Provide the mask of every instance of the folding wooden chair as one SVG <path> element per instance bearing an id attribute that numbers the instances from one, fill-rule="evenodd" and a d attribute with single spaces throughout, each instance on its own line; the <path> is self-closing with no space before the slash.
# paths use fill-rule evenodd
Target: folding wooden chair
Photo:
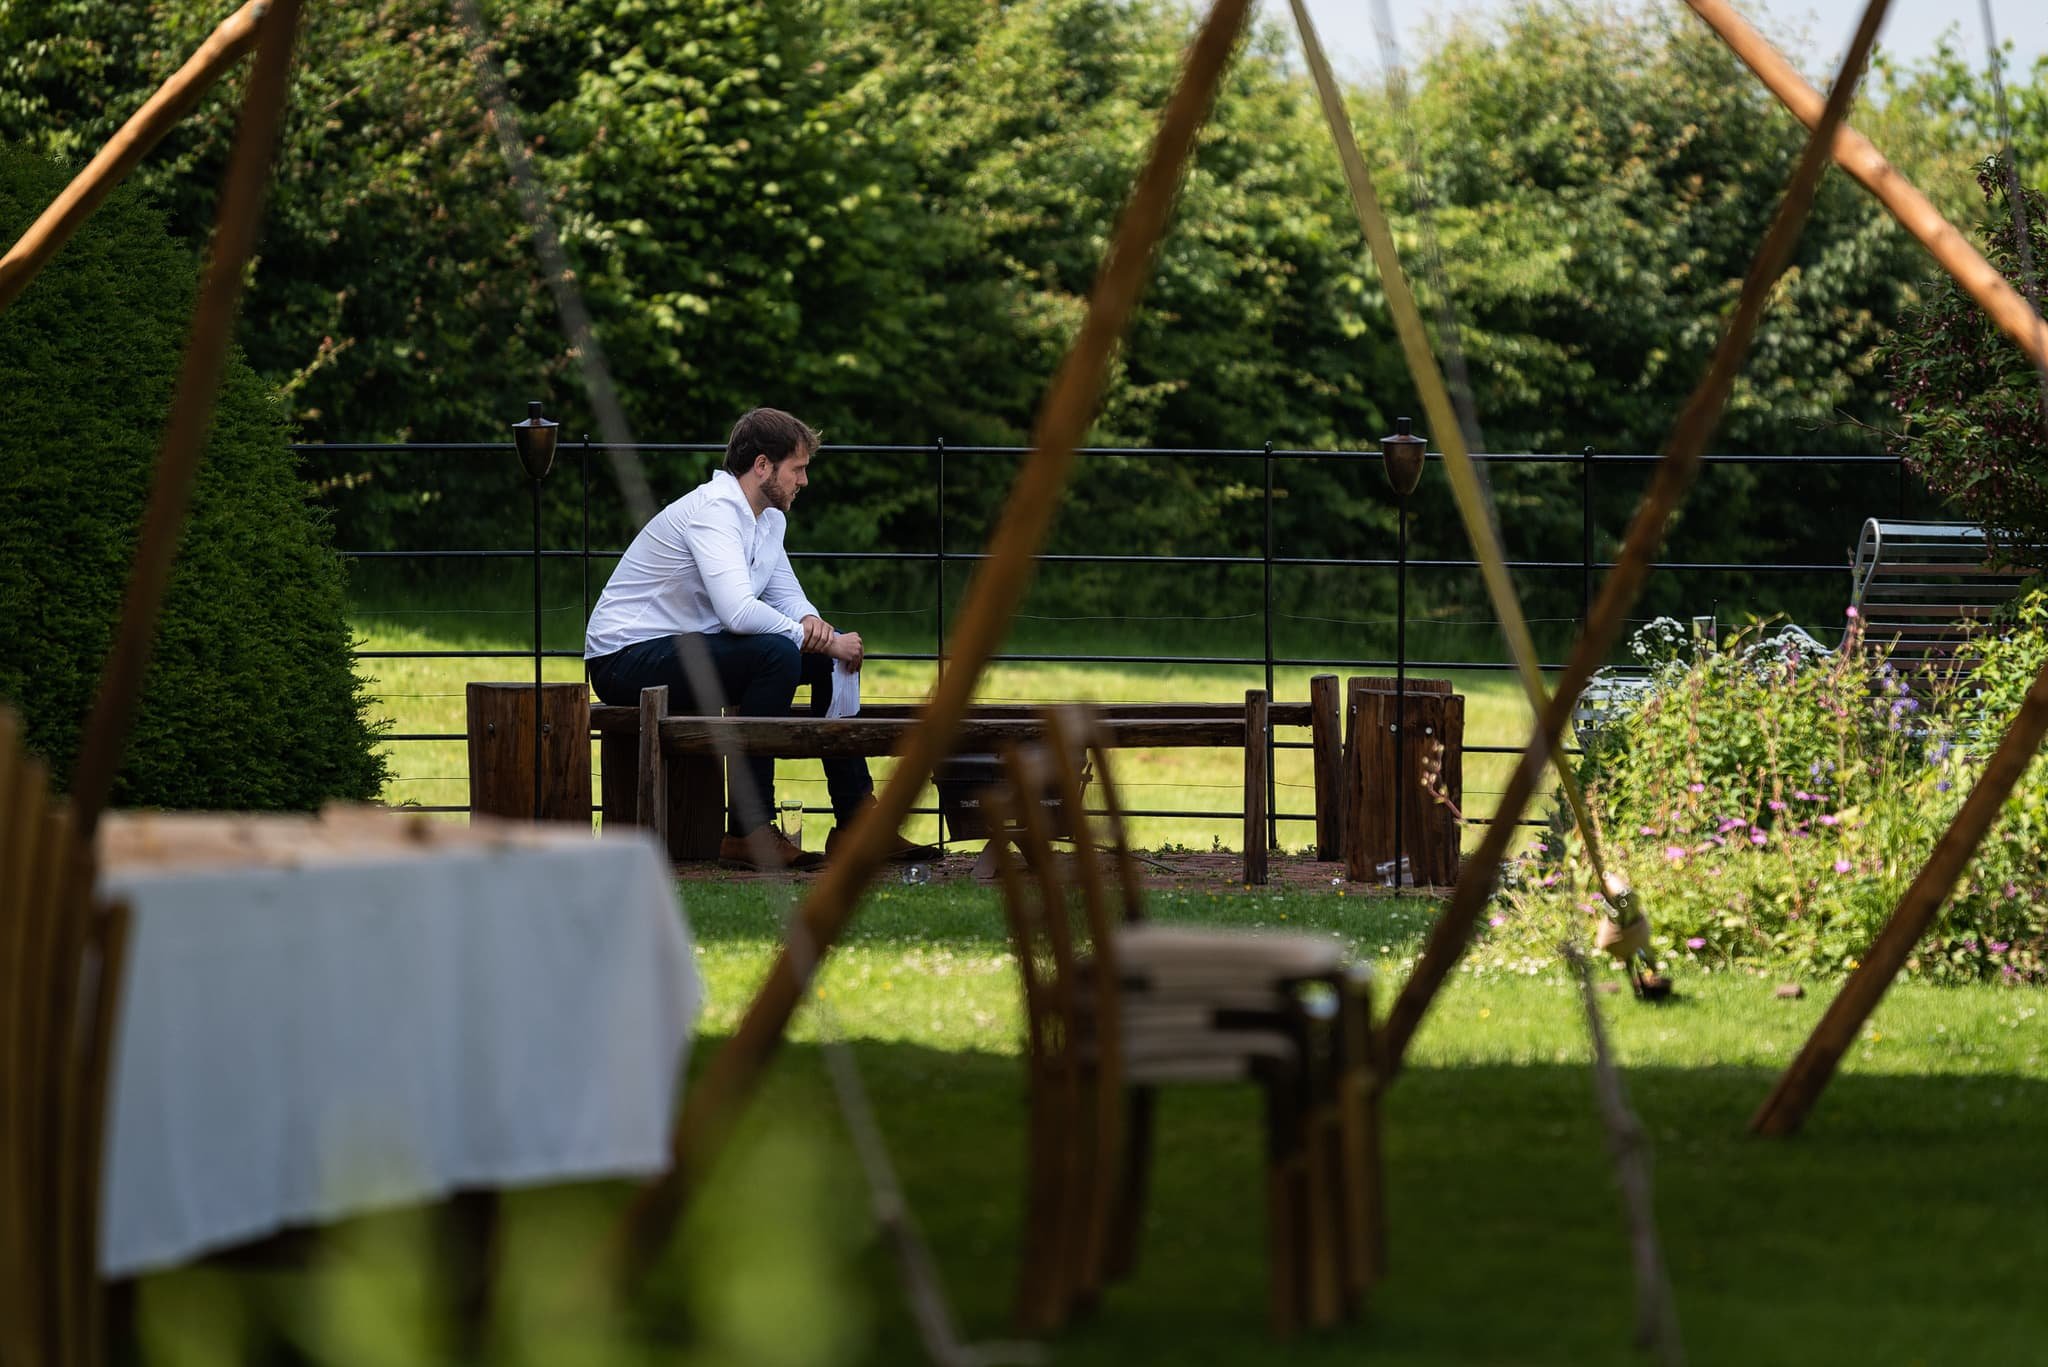
<path id="1" fill-rule="evenodd" d="M 95 861 L 74 835 L 66 806 L 50 797 L 43 761 L 23 752 L 18 718 L 0 707 L 0 1367 L 93 1367 L 104 1359 L 102 1288 L 97 1274 L 104 1119 L 110 1056 L 128 926 L 127 909 L 94 901 Z"/>
<path id="2" fill-rule="evenodd" d="M 1345 965 L 1339 946 L 1330 938 L 1160 927 L 1143 922 L 1142 885 L 1125 833 L 1114 780 L 1095 720 L 1079 708 L 1049 714 L 1046 745 L 1004 755 L 1007 786 L 987 798 L 998 825 L 992 839 L 1025 997 L 1030 1111 L 1026 1225 L 1016 1318 L 1026 1333 L 1050 1333 L 1134 1268 L 1149 1170 L 1155 1090 L 1166 1084 L 1254 1082 L 1266 1100 L 1270 1315 L 1276 1333 L 1289 1334 L 1303 1321 L 1326 1326 L 1361 1303 L 1381 1264 L 1368 974 Z M 1106 811 L 1101 846 L 1082 805 L 1084 767 L 1093 769 Z M 1055 821 L 1073 836 L 1074 854 L 1063 860 L 1053 848 Z M 1105 853 L 1113 870 L 1114 898 L 1102 864 Z"/>

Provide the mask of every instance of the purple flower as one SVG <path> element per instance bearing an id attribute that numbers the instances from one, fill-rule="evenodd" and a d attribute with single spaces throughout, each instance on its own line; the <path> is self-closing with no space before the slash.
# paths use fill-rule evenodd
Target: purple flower
<path id="1" fill-rule="evenodd" d="M 1803 801 L 1817 801 L 1821 800 L 1820 795 L 1807 792 L 1803 790 L 1797 790 L 1794 795 L 1796 800 Z"/>
<path id="2" fill-rule="evenodd" d="M 2018 897 L 2019 889 L 2016 884 L 2008 882 L 2003 889 L 2003 895 L 2008 898 Z"/>
<path id="3" fill-rule="evenodd" d="M 1952 786 L 1949 780 L 1944 779 L 1937 782 L 1936 787 L 1937 792 L 1944 793 L 1949 792 Z"/>
<path id="4" fill-rule="evenodd" d="M 1834 826 L 1839 824 L 1841 819 L 1838 815 L 1831 813 L 1824 813 L 1817 818 L 1819 823 L 1825 826 Z"/>
<path id="5" fill-rule="evenodd" d="M 1777 799 L 1771 799 L 1767 804 L 1770 810 L 1776 812 L 1781 812 L 1787 809 L 1787 805 L 1784 801 Z"/>
<path id="6" fill-rule="evenodd" d="M 1749 838 L 1752 844 L 1759 847 L 1766 845 L 1768 838 L 1766 832 L 1761 829 L 1752 829 Z"/>
<path id="7" fill-rule="evenodd" d="M 1676 863 L 1683 860 L 1687 852 L 1682 846 L 1670 845 L 1664 849 L 1664 856 L 1668 861 Z"/>
<path id="8" fill-rule="evenodd" d="M 1645 836 L 1652 837 L 1662 834 L 1658 828 L 1646 824 L 1639 827 L 1639 834 Z"/>
<path id="9" fill-rule="evenodd" d="M 1701 782 L 1693 782 L 1688 785 L 1688 791 L 1695 794 L 1703 793 L 1705 790 L 1705 785 Z"/>
<path id="10" fill-rule="evenodd" d="M 1858 609 L 1852 605 L 1846 609 L 1846 617 L 1853 620 L 1859 617 Z"/>
<path id="11" fill-rule="evenodd" d="M 1717 828 L 1722 834 L 1747 827 L 1749 823 L 1746 819 L 1738 817 L 1732 817 L 1722 821 Z"/>
<path id="12" fill-rule="evenodd" d="M 2010 943 L 2002 941 L 1993 941 L 1989 943 L 1989 948 L 1992 953 L 1999 954 L 2004 953 L 2010 949 Z"/>
<path id="13" fill-rule="evenodd" d="M 1494 915 L 1489 918 L 1489 927 L 1497 928 L 1505 924 L 1505 917 L 1500 915 Z"/>
<path id="14" fill-rule="evenodd" d="M 1697 950 L 1705 947 L 1706 942 L 1703 937 L 1695 936 L 1687 939 L 1685 943 L 1689 949 Z"/>
<path id="15" fill-rule="evenodd" d="M 1849 860 L 1845 858 L 1837 858 L 1834 862 L 1833 866 L 1834 870 L 1837 874 L 1848 874 L 1851 870 L 1853 866 Z"/>

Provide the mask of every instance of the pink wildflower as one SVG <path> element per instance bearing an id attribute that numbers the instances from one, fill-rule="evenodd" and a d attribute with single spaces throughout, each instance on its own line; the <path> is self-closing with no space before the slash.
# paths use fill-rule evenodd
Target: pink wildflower
<path id="1" fill-rule="evenodd" d="M 1752 844 L 1761 847 L 1767 843 L 1768 838 L 1766 832 L 1759 828 L 1751 830 L 1749 838 Z"/>
<path id="2" fill-rule="evenodd" d="M 1664 856 L 1668 861 L 1676 863 L 1683 860 L 1687 852 L 1682 846 L 1670 845 L 1665 848 Z"/>
<path id="3" fill-rule="evenodd" d="M 1850 872 L 1853 866 L 1849 860 L 1845 858 L 1839 858 L 1834 861 L 1833 867 L 1836 874 L 1846 874 Z"/>

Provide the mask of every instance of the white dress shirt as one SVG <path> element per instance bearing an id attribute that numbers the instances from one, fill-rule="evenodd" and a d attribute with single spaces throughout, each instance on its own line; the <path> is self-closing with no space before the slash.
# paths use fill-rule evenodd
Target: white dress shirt
<path id="1" fill-rule="evenodd" d="M 587 623 L 585 659 L 595 659 L 640 642 L 683 633 L 781 634 L 802 647 L 801 617 L 818 614 L 799 586 L 784 546 L 786 519 L 780 510 L 768 507 L 757 518 L 736 478 L 721 468 L 706 482 L 661 510 L 637 535 L 614 570 Z"/>

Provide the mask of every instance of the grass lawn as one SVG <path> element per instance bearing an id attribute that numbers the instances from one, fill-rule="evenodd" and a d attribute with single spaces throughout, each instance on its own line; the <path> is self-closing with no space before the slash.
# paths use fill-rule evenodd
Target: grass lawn
<path id="1" fill-rule="evenodd" d="M 1754 978 L 1689 976 L 1666 1008 L 1602 998 L 1629 1086 L 1655 1147 L 1658 1211 L 1690 1360 L 1705 1363 L 2015 1363 L 2048 1361 L 2048 1300 L 2039 1293 L 2048 1247 L 2048 1188 L 2036 1170 L 2048 1136 L 2048 1034 L 2034 990 L 1902 986 L 1890 995 L 1801 1138 L 1768 1142 L 1747 1138 L 1743 1123 L 1827 1001 L 1826 985 L 1786 1002 Z M 1015 982 L 991 892 L 884 884 L 870 898 L 649 1291 L 625 1316 L 595 1314 L 578 1293 L 626 1194 L 614 1186 L 519 1193 L 507 1203 L 496 1330 L 478 1357 L 504 1362 L 909 1363 L 921 1358 L 826 1085 L 817 1042 L 824 1024 L 852 1043 L 908 1195 L 968 1334 L 1006 1338 L 1022 1184 L 1022 1095 Z M 1249 1088 L 1170 1093 L 1162 1109 L 1157 1180 L 1140 1271 L 1052 1349 L 1055 1363 L 1628 1363 L 1631 1290 L 1620 1213 L 1589 1091 L 1583 1025 L 1562 977 L 1461 973 L 1427 1021 L 1386 1112 L 1392 1271 L 1362 1323 L 1280 1347 L 1264 1334 L 1258 1104 Z M 140 1337 L 148 1362 L 223 1361 L 252 1332 L 289 1340 L 306 1360 L 352 1364 L 460 1360 L 436 1327 L 437 1249 L 418 1217 L 402 1214 L 345 1227 L 313 1274 L 188 1271 L 150 1280 L 140 1297 Z M 1415 901 L 1302 894 L 1161 896 L 1160 919 L 1309 929 L 1343 936 L 1397 981 L 1431 913 Z M 781 890 L 765 884 L 689 884 L 683 892 L 711 995 L 697 1065 L 728 1035 L 776 945 Z"/>

